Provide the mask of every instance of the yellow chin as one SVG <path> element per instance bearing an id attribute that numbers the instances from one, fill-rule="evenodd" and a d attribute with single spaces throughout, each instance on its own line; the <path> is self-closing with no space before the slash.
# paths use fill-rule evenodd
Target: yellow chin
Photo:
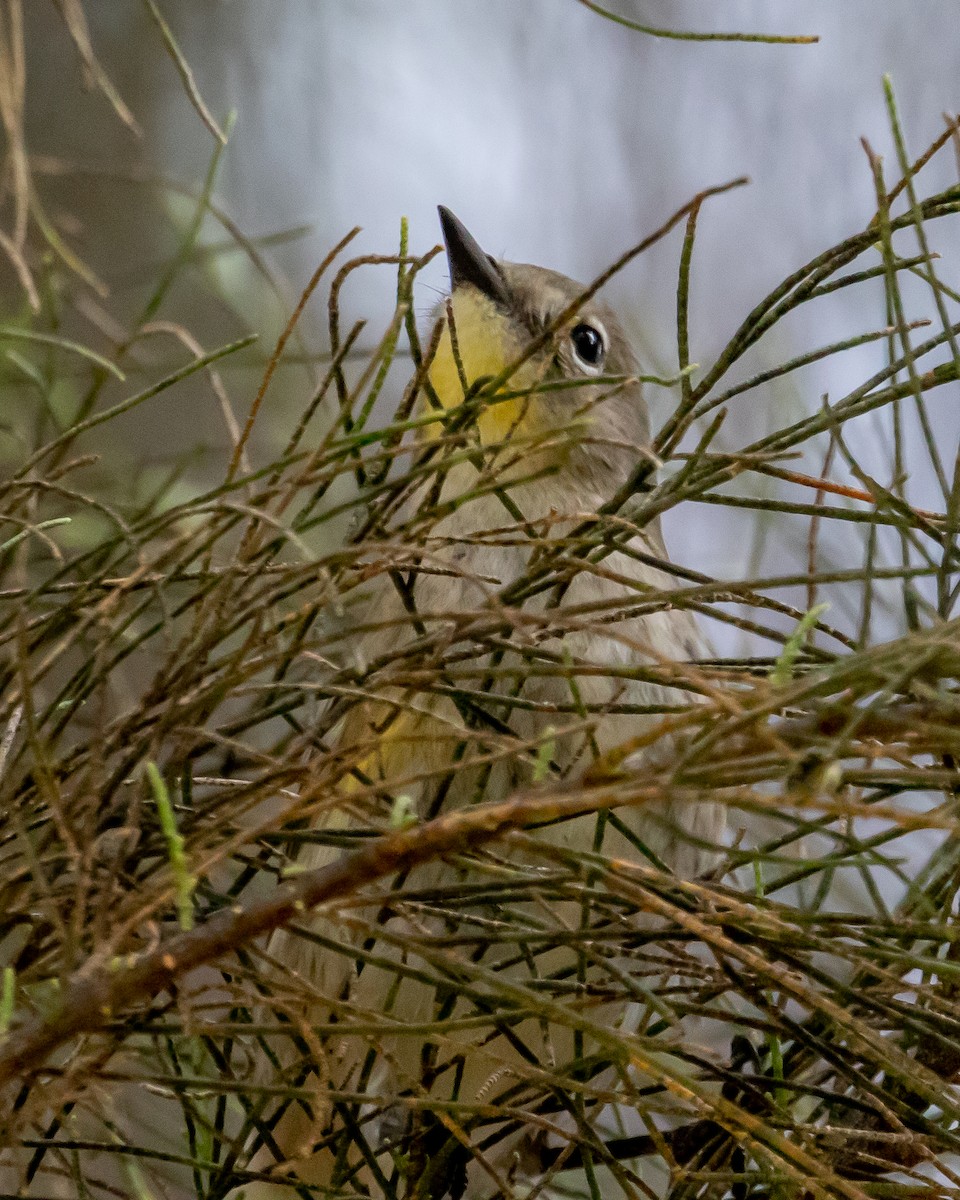
<path id="1" fill-rule="evenodd" d="M 461 368 L 468 387 L 481 377 L 496 377 L 515 359 L 523 347 L 524 339 L 518 336 L 508 316 L 489 299 L 473 287 L 462 287 L 454 291 L 451 300 Z M 502 441 L 524 423 L 523 418 L 531 403 L 527 396 L 509 400 L 488 400 L 477 418 L 482 444 L 487 445 Z M 464 382 L 453 351 L 449 328 L 445 328 L 429 374 L 431 383 L 442 405 L 447 409 L 460 405 L 464 398 Z M 515 391 L 534 383 L 536 376 L 531 364 L 525 364 L 512 377 L 504 390 Z M 428 438 L 440 431 L 435 425 L 425 431 Z"/>

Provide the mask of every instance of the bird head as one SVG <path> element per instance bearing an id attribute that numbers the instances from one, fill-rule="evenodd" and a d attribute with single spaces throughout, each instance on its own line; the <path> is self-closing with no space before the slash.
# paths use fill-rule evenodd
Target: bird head
<path id="1" fill-rule="evenodd" d="M 483 447 L 510 445 L 556 460 L 550 465 L 578 473 L 593 495 L 610 496 L 631 473 L 649 441 L 649 418 L 639 383 L 637 360 L 614 312 L 594 296 L 576 306 L 584 286 L 559 273 L 536 266 L 499 261 L 486 254 L 455 215 L 441 205 L 439 210 L 451 279 L 451 298 L 439 315 L 446 322 L 430 372 L 431 383 L 443 407 L 456 408 L 480 379 L 497 380 L 512 364 L 524 360 L 495 391 L 480 389 L 476 425 Z M 559 325 L 558 317 L 572 309 Z"/>

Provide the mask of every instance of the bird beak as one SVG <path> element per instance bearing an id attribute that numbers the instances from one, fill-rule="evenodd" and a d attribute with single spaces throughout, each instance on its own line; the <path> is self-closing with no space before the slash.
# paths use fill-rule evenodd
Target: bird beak
<path id="1" fill-rule="evenodd" d="M 447 256 L 453 290 L 469 283 L 498 305 L 509 308 L 510 298 L 504 279 L 490 257 L 486 255 L 471 234 L 450 210 L 441 205 L 438 209 Z"/>

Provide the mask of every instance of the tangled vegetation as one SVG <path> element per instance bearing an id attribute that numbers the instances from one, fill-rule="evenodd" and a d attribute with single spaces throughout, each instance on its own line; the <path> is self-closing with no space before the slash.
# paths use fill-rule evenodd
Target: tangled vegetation
<path id="1" fill-rule="evenodd" d="M 930 1196 L 953 1193 L 960 1112 L 955 913 L 960 871 L 957 717 L 960 461 L 946 456 L 936 407 L 960 385 L 955 264 L 931 248 L 956 242 L 960 185 L 927 195 L 924 173 L 957 146 L 956 122 L 911 162 L 889 97 L 899 163 L 892 173 L 866 148 L 878 199 L 874 220 L 791 275 L 748 314 L 712 363 L 692 366 L 686 306 L 698 223 L 720 199 L 700 194 L 599 279 L 678 230 L 677 377 L 645 381 L 672 396 L 648 457 L 609 507 L 542 545 L 527 574 L 486 605 L 431 624 L 411 605 L 411 637 L 374 662 L 357 662 L 357 631 L 377 623 L 361 602 L 378 576 L 411 591 L 444 510 L 437 485 L 458 455 L 476 454 L 470 418 L 505 380 L 487 381 L 442 416 L 429 407 L 427 372 L 437 337 L 420 337 L 411 306 L 416 275 L 436 251 L 388 255 L 350 259 L 349 234 L 320 265 L 272 351 L 259 361 L 252 332 L 207 352 L 175 322 L 165 327 L 180 359 L 152 375 L 135 354 L 212 212 L 219 148 L 178 252 L 123 337 L 67 337 L 31 256 L 34 237 L 63 253 L 49 271 L 62 298 L 89 285 L 43 214 L 7 96 L 8 196 L 1 239 L 22 291 L 0 332 L 9 404 L 0 499 L 0 937 L 4 978 L 0 1003 L 0 1188 L 26 1196 L 193 1195 L 211 1200 L 259 1179 L 310 1192 L 285 1166 L 274 1135 L 286 1109 L 312 1113 L 343 1152 L 332 1195 L 462 1193 L 468 1163 L 522 1127 L 534 1131 L 536 1185 L 594 1197 Z M 741 634 L 750 655 L 649 664 L 650 678 L 682 684 L 698 701 L 664 713 L 642 737 L 573 778 L 555 769 L 549 738 L 530 742 L 531 782 L 424 821 L 412 820 L 398 795 L 382 827 L 318 828 L 318 818 L 358 783 L 357 761 L 337 741 L 346 715 L 367 698 L 415 691 L 452 696 L 465 719 L 464 761 L 487 761 L 511 733 L 503 648 L 514 649 L 530 673 L 560 671 L 575 682 L 578 664 L 539 656 L 536 642 L 616 615 L 543 604 L 652 520 L 681 506 L 799 541 L 806 560 L 779 575 L 717 579 L 674 564 L 671 590 L 637 592 L 636 611 L 679 606 Z M 112 425 L 203 376 L 222 406 L 233 447 L 210 486 L 187 486 L 175 470 L 146 491 L 103 457 Z M 731 834 L 705 879 L 679 880 L 640 847 L 630 860 L 537 838 L 534 828 L 590 812 L 616 823 L 623 809 L 667 800 L 725 804 Z M 283 926 L 326 953 L 358 960 L 434 989 L 435 1014 L 420 1026 L 327 997 L 324 1023 L 305 1019 L 319 1000 L 307 978 L 276 968 L 266 934 Z M 385 1156 L 367 1140 L 377 1101 L 323 1077 L 328 1048 L 354 1040 L 374 1067 L 412 1044 L 421 1057 L 469 1044 L 491 1060 L 472 1093 L 419 1070 L 390 1100 L 405 1111 L 403 1152 Z M 750 438 L 729 432 L 738 407 L 814 363 L 849 355 L 871 340 L 887 343 L 888 363 L 856 387 Z M 266 456 L 254 437 L 308 300 L 328 293 L 329 352 L 308 358 L 316 377 L 279 452 Z M 775 336 L 797 311 L 840 291 L 886 302 L 882 326 L 777 362 Z M 341 328 L 339 295 L 358 271 L 396 272 L 396 311 L 373 345 L 360 325 Z M 240 418 L 220 371 L 236 359 L 258 368 L 260 385 Z M 563 1029 L 572 1049 L 562 1063 L 529 1051 L 526 1030 Z M 306 841 L 333 847 L 330 864 L 304 872 L 296 856 Z M 557 727 L 597 721 L 574 687 Z M 306 914 L 323 904 L 351 935 L 317 934 Z M 941 498 L 933 510 L 914 504 L 912 480 L 932 477 Z M 631 754 L 668 733 L 669 748 L 644 767 Z M 878 431 L 890 450 L 883 478 L 873 455 Z M 443 435 L 422 443 L 417 430 L 441 420 Z M 470 870 L 430 874 L 439 860 Z"/>

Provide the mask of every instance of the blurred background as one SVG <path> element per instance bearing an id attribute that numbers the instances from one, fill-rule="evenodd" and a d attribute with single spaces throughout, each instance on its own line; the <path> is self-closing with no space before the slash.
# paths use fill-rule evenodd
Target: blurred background
<path id="1" fill-rule="evenodd" d="M 236 119 L 212 189 L 216 202 L 263 255 L 260 272 L 222 223 L 206 216 L 197 246 L 155 315 L 187 327 L 208 347 L 252 328 L 261 334 L 260 351 L 223 367 L 231 399 L 241 417 L 250 406 L 268 348 L 313 268 L 347 229 L 362 225 L 354 253 L 396 252 L 401 215 L 410 218 L 410 249 L 420 253 L 438 240 L 436 203 L 450 205 L 490 252 L 590 279 L 701 189 L 746 174 L 752 184 L 708 203 L 700 220 L 692 274 L 691 359 L 707 366 L 751 307 L 784 277 L 831 244 L 864 227 L 876 210 L 874 182 L 860 136 L 885 157 L 888 182 L 898 177 L 881 79 L 890 73 L 911 155 L 918 155 L 960 105 L 960 43 L 953 0 L 812 0 L 790 7 L 753 0 L 618 2 L 617 14 L 672 29 L 817 35 L 814 45 L 679 41 L 652 37 L 605 19 L 576 0 L 405 0 L 188 0 L 28 3 L 23 9 L 27 45 L 26 142 L 48 217 L 102 284 L 62 318 L 81 341 L 121 339 L 188 230 L 217 142 L 192 105 L 155 17 L 161 11 L 216 122 Z M 152 467 L 191 452 L 191 470 L 219 472 L 229 438 L 209 387 L 198 384 L 112 428 L 115 453 Z M 728 519 L 729 511 L 687 506 L 666 521 L 673 554 L 712 574 L 789 570 L 807 534 L 765 524 L 749 530 Z M 676 371 L 675 296 L 681 229 L 623 271 L 609 289 L 651 370 Z M 836 400 L 886 361 L 883 341 L 806 368 L 783 383 L 735 402 L 720 443 L 730 448 L 828 397 Z M 886 325 L 882 281 L 808 305 L 772 333 L 748 364 L 756 370 L 816 346 Z M 395 301 L 394 270 L 380 267 L 353 275 L 345 293 L 343 323 L 366 316 L 368 345 L 376 343 Z M 258 435 L 279 446 L 286 410 L 297 411 L 308 379 L 293 355 L 273 392 Z M 940 389 L 932 403 L 944 455 L 952 464 L 958 431 L 956 386 Z M 441 256 L 424 273 L 417 298 L 422 328 L 447 283 Z M 325 350 L 323 286 L 300 323 L 307 353 Z M 121 99 L 114 105 L 77 53 L 84 15 L 91 50 Z M 875 470 L 890 482 L 889 441 L 866 420 L 857 425 L 865 446 L 876 439 Z M 933 478 L 918 468 L 910 484 L 916 504 L 942 507 Z M 954 162 L 942 153 L 926 182 L 929 190 L 952 183 Z M 130 365 L 173 349 L 160 338 L 136 345 Z M 661 419 L 675 401 L 672 392 L 650 390 Z M 18 279 L 6 270 L 7 303 L 23 303 Z"/>

